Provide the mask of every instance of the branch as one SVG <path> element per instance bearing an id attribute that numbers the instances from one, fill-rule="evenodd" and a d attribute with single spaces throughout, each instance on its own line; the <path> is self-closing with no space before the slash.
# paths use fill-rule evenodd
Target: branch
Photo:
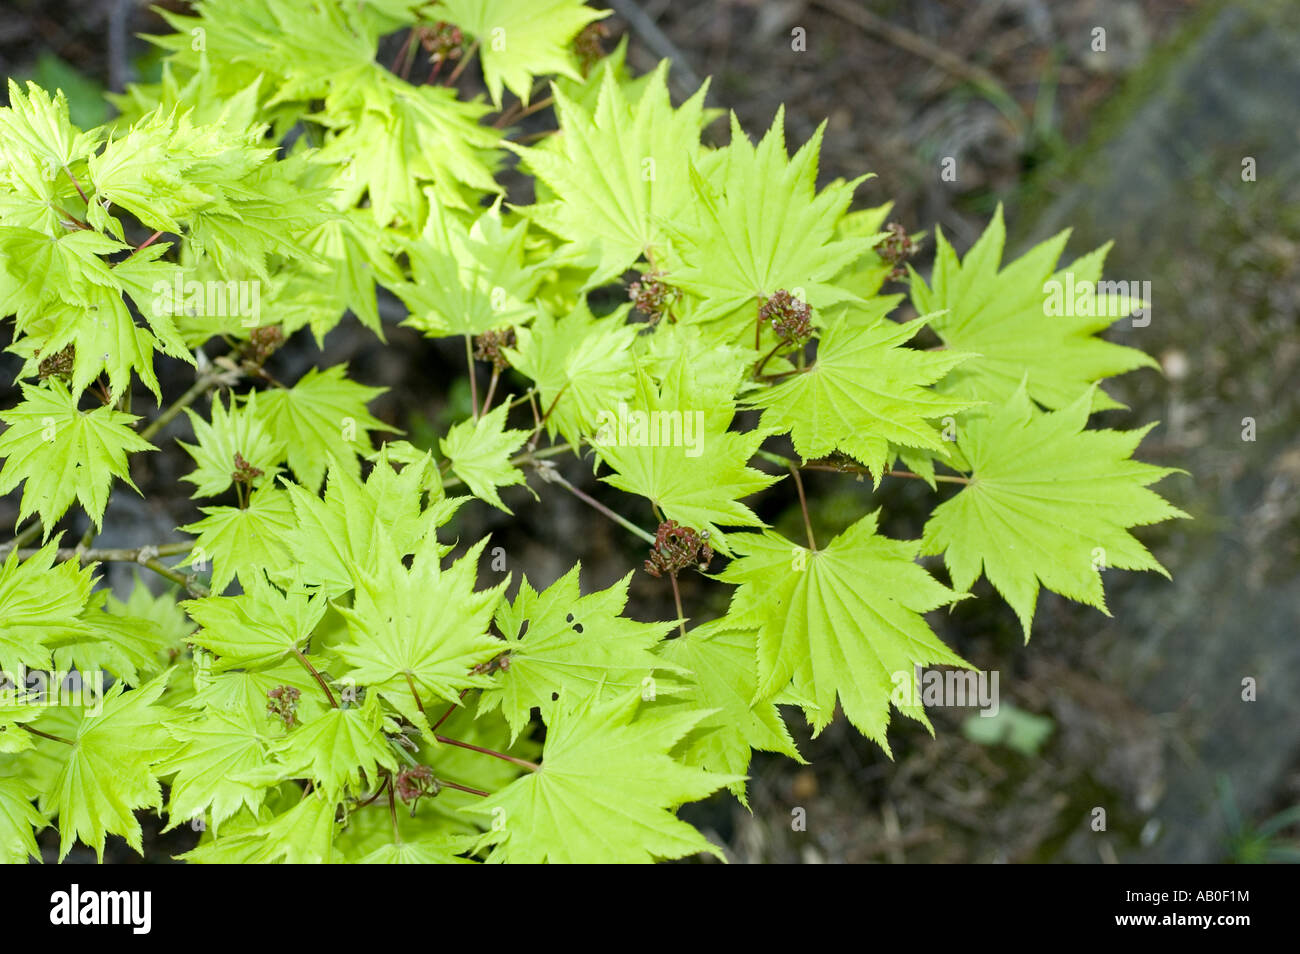
<path id="1" fill-rule="evenodd" d="M 621 526 L 633 533 L 653 547 L 656 543 L 655 537 L 575 486 L 562 476 L 553 465 L 537 463 L 536 468 L 539 475 L 544 481 L 557 484 L 565 488 L 576 497 Z"/>

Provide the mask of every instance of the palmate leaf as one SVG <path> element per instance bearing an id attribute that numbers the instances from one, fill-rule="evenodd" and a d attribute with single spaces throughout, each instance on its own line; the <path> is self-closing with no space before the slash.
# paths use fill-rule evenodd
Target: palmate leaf
<path id="1" fill-rule="evenodd" d="M 120 682 L 106 692 L 99 715 L 84 713 L 73 737 L 70 753 L 58 752 L 59 758 L 66 758 L 51 790 L 42 799 L 57 807 L 60 834 L 59 861 L 64 859 L 77 839 L 94 849 L 101 863 L 106 834 L 120 834 L 133 849 L 142 854 L 142 831 L 133 811 L 161 805 L 161 791 L 153 764 L 166 741 L 164 722 L 171 711 L 154 705 L 165 688 L 166 676 L 161 676 L 144 686 L 125 692 Z"/>
<path id="2" fill-rule="evenodd" d="M 544 719 L 551 710 L 554 693 L 583 697 L 603 689 L 604 696 L 639 686 L 666 662 L 651 651 L 674 624 L 640 622 L 620 616 L 626 604 L 630 573 L 612 587 L 582 596 L 579 589 L 580 563 L 540 594 L 524 579 L 514 603 L 503 601 L 495 619 L 506 640 L 502 651 L 508 654 L 509 666 L 495 676 L 493 686 L 480 696 L 480 711 L 487 712 L 499 707 L 511 727 L 512 742 L 528 724 L 534 707 L 540 708 Z"/>
<path id="3" fill-rule="evenodd" d="M 302 592 L 283 592 L 263 578 L 251 577 L 245 582 L 245 592 L 237 596 L 214 596 L 185 602 L 181 605 L 201 629 L 191 637 L 192 642 L 210 650 L 219 657 L 218 669 L 268 666 L 301 652 L 327 609 L 327 602 L 320 594 L 312 595 Z"/>
<path id="4" fill-rule="evenodd" d="M 327 864 L 335 859 L 334 842 L 338 802 L 318 790 L 306 794 L 291 808 L 265 821 L 202 843 L 197 848 L 178 856 L 177 860 L 194 863 L 237 864 Z"/>
<path id="5" fill-rule="evenodd" d="M 196 571 L 212 570 L 211 591 L 217 595 L 223 593 L 236 576 L 243 583 L 252 578 L 260 578 L 268 571 L 277 571 L 293 563 L 288 540 L 298 526 L 291 497 L 283 490 L 265 484 L 252 492 L 245 508 L 226 506 L 200 508 L 205 518 L 179 529 L 198 535 L 188 563 Z"/>
<path id="6" fill-rule="evenodd" d="M 413 840 L 404 840 L 382 845 L 358 860 L 358 864 L 474 864 L 473 859 L 459 856 L 471 847 L 475 839 L 469 836 L 439 833 L 417 837 Z"/>
<path id="7" fill-rule="evenodd" d="M 513 513 L 502 501 L 497 488 L 526 483 L 522 471 L 510 462 L 511 455 L 521 447 L 530 435 L 526 430 L 504 429 L 509 405 L 502 403 L 486 415 L 454 425 L 440 441 L 440 449 L 449 460 L 454 473 L 463 480 L 475 496 L 508 513 Z"/>
<path id="8" fill-rule="evenodd" d="M 0 148 L 6 153 L 20 150 L 36 155 L 48 172 L 47 178 L 53 178 L 74 164 L 87 159 L 97 144 L 97 135 L 79 130 L 70 123 L 67 98 L 61 90 L 52 96 L 34 83 L 28 82 L 25 90 L 13 79 L 8 80 L 9 105 L 0 109 Z"/>
<path id="9" fill-rule="evenodd" d="M 256 408 L 272 439 L 285 445 L 289 467 L 302 485 L 313 490 L 319 488 L 329 465 L 337 466 L 358 477 L 361 472 L 357 454 L 369 454 L 372 450 L 369 431 L 394 429 L 371 415 L 365 406 L 387 389 L 364 386 L 347 378 L 345 365 L 334 365 L 322 371 L 313 368 L 291 388 L 279 388 L 263 393 Z"/>
<path id="10" fill-rule="evenodd" d="M 456 91 L 439 85 L 412 86 L 373 62 L 369 67 L 348 81 L 336 77 L 323 111 L 310 117 L 333 130 L 312 161 L 338 166 L 336 202 L 347 208 L 368 196 L 373 220 L 381 229 L 399 219 L 411 224 L 423 222 L 430 200 L 454 209 L 470 210 L 482 194 L 499 194 L 503 191 L 492 176 L 502 132 L 478 122 L 491 109 L 485 102 L 458 99 Z M 431 185 L 431 196 L 424 188 Z"/>
<path id="11" fill-rule="evenodd" d="M 667 754 L 707 712 L 669 712 L 641 706 L 641 692 L 636 689 L 599 704 L 594 695 L 573 703 L 563 698 L 548 729 L 541 770 L 526 775 L 467 810 L 497 819 L 480 841 L 481 846 L 492 846 L 488 862 L 543 863 L 641 863 L 687 856 L 704 850 L 720 857 L 722 853 L 690 825 L 676 818 L 671 810 L 685 802 L 701 799 L 738 778 L 682 765 Z"/>
<path id="12" fill-rule="evenodd" d="M 24 778 L 9 776 L 0 778 L 0 864 L 24 864 L 31 858 L 40 858 L 40 851 L 35 839 L 33 829 L 40 830 L 46 826 L 46 820 L 31 802 L 38 793 Z"/>
<path id="13" fill-rule="evenodd" d="M 432 503 L 427 510 L 422 508 L 422 489 L 427 485 L 432 464 L 427 452 L 417 463 L 409 463 L 397 472 L 385 444 L 364 483 L 338 468 L 330 468 L 323 499 L 295 484 L 287 484 L 297 526 L 284 538 L 293 559 L 288 566 L 301 573 L 305 582 L 320 586 L 327 595 L 334 598 L 353 588 L 357 571 L 376 571 L 379 558 L 391 548 L 401 555 L 410 555 L 436 526 L 448 519 L 455 508 L 443 497 Z"/>
<path id="14" fill-rule="evenodd" d="M 528 223 L 525 219 L 506 229 L 497 206 L 485 211 L 467 228 L 452 213 L 433 204 L 423 234 L 406 245 L 414 281 L 394 283 L 390 286 L 412 313 L 404 323 L 417 328 L 429 337 L 456 335 L 478 335 L 493 328 L 522 324 L 531 319 L 536 309 L 531 303 L 545 263 L 524 264 L 524 247 Z"/>
<path id="15" fill-rule="evenodd" d="M 557 91 L 556 105 L 561 131 L 557 148 L 531 148 L 510 146 L 554 193 L 555 201 L 539 203 L 521 210 L 544 228 L 576 245 L 586 246 L 595 239 L 599 244 L 600 262 L 587 287 L 605 284 L 645 255 L 653 262 L 666 245 L 665 223 L 679 218 L 692 200 L 688 182 L 690 160 L 700 153 L 699 139 L 707 84 L 677 110 L 672 109 L 666 82 L 668 62 L 664 60 L 635 104 L 630 103 L 611 72 L 604 71 L 596 109 L 588 111 Z"/>
<path id="16" fill-rule="evenodd" d="M 817 162 L 825 124 L 791 158 L 786 155 L 783 108 L 758 146 L 754 148 L 733 115 L 731 145 L 708 158 L 713 178 L 691 169 L 697 222 L 672 229 L 674 249 L 681 262 L 670 267 L 670 282 L 700 299 L 699 305 L 684 312 L 686 320 L 701 323 L 727 318 L 723 340 L 752 340 L 759 304 L 778 290 L 789 291 L 818 310 L 843 301 L 859 300 L 831 280 L 864 250 L 862 240 L 836 238 L 835 225 L 852 201 L 853 191 L 862 179 L 847 183 L 838 180 L 819 193 L 816 189 Z"/>
<path id="17" fill-rule="evenodd" d="M 940 641 L 920 615 L 961 598 L 915 562 L 920 542 L 894 540 L 876 534 L 878 510 L 860 519 L 821 550 L 810 551 L 773 532 L 732 535 L 732 543 L 739 556 L 717 578 L 737 585 L 727 616 L 717 623 L 718 629 L 757 629 L 757 690 L 754 701 L 774 698 L 789 686 L 810 703 L 806 712 L 817 734 L 832 721 L 837 695 L 847 718 L 858 730 L 890 752 L 885 734 L 899 674 L 910 681 L 916 665 L 970 666 Z M 921 705 L 895 702 L 900 711 L 930 726 Z"/>
<path id="18" fill-rule="evenodd" d="M 1067 406 L 1099 380 L 1145 366 L 1158 366 L 1151 357 L 1138 350 L 1102 340 L 1095 335 L 1126 314 L 1135 301 L 1113 299 L 1113 315 L 1050 314 L 1047 284 L 1052 279 L 1068 285 L 1067 273 L 1073 273 L 1074 284 L 1098 281 L 1108 245 L 1080 259 L 1058 273 L 1054 270 L 1070 233 L 1064 232 L 1041 243 L 999 270 L 1006 236 L 1001 205 L 987 229 L 961 262 L 940 230 L 936 230 L 937 255 L 930 286 L 912 272 L 912 300 L 920 313 L 938 312 L 929 324 L 950 348 L 977 354 L 942 381 L 939 389 L 958 397 L 1001 404 L 1011 397 L 1027 374 L 1029 396 L 1050 410 Z M 1093 390 L 1094 410 L 1122 407 L 1099 388 Z"/>
<path id="19" fill-rule="evenodd" d="M 264 785 L 287 779 L 307 778 L 330 796 L 340 796 L 347 787 L 359 794 L 363 775 L 372 784 L 379 780 L 379 765 L 391 772 L 397 770 L 397 759 L 384 734 L 385 717 L 376 694 L 368 694 L 361 706 L 332 707 L 320 715 L 293 727 L 285 737 L 270 744 L 276 761 L 249 767 L 238 775 L 239 779 Z"/>
<path id="20" fill-rule="evenodd" d="M 663 642 L 660 656 L 690 673 L 685 693 L 661 705 L 689 710 L 711 710 L 674 749 L 686 764 L 739 777 L 747 772 L 753 749 L 781 753 L 802 763 L 802 759 L 775 704 L 768 700 L 754 701 L 757 694 L 757 631 L 726 629 L 714 622 L 689 630 L 685 636 Z M 731 792 L 748 807 L 744 779 L 730 783 Z"/>
<path id="21" fill-rule="evenodd" d="M 769 476 L 747 465 L 768 432 L 761 430 L 742 432 L 729 430 L 736 409 L 733 401 L 696 376 L 681 359 L 659 387 L 643 373 L 639 377 L 638 395 L 626 412 L 628 423 L 624 429 L 616 416 L 606 419 L 594 442 L 599 457 L 616 472 L 601 479 L 619 489 L 649 498 L 668 518 L 695 530 L 708 532 L 711 545 L 726 555 L 730 550 L 720 525 L 753 527 L 765 525 L 740 499 L 770 486 L 780 478 Z"/>
<path id="22" fill-rule="evenodd" d="M 515 349 L 503 349 L 512 366 L 535 381 L 542 411 L 549 411 L 545 423 L 549 435 L 561 434 L 574 446 L 595 432 L 600 412 L 612 410 L 632 396 L 636 384 L 632 346 L 638 328 L 626 323 L 627 305 L 604 317 L 594 318 L 584 296 L 567 316 L 557 320 L 543 311 L 531 327 L 517 328 Z"/>
<path id="23" fill-rule="evenodd" d="M 805 461 L 842 451 L 870 469 L 877 487 L 890 458 L 890 443 L 947 453 L 947 444 L 931 422 L 966 408 L 969 402 L 937 394 L 927 387 L 971 356 L 952 351 L 928 352 L 902 346 L 927 323 L 924 317 L 900 325 L 883 317 L 891 302 L 872 303 L 860 312 L 851 307 L 826 331 L 819 344 L 816 362 L 804 373 L 797 373 L 769 389 L 759 391 L 747 400 L 752 406 L 765 408 L 761 425 L 774 431 L 790 431 L 795 449 Z"/>
<path id="24" fill-rule="evenodd" d="M 425 701 L 457 703 L 461 689 L 490 686 L 490 677 L 470 671 L 502 652 L 502 642 L 488 634 L 488 627 L 509 578 L 489 590 L 474 590 L 477 561 L 487 541 L 486 537 L 445 570 L 439 567 L 441 549 L 432 537 L 418 550 L 408 571 L 390 547 L 379 560 L 377 573 L 361 573 L 353 606 L 337 608 L 348 625 L 349 639 L 334 648 L 351 669 L 348 674 L 357 684 L 366 685 L 418 725 L 425 721 L 419 710 Z"/>
<path id="25" fill-rule="evenodd" d="M 1024 383 L 1004 406 L 963 422 L 957 442 L 973 468 L 970 484 L 935 509 L 923 534 L 922 553 L 943 554 L 956 589 L 967 591 L 982 572 L 1017 612 L 1028 640 L 1040 582 L 1049 589 L 1106 612 L 1100 570 L 1105 567 L 1166 572 L 1160 564 L 1126 529 L 1188 515 L 1146 487 L 1167 475 L 1182 472 L 1129 459 L 1153 424 L 1133 431 L 1085 430 L 1094 396 L 1089 389 L 1060 411 L 1044 413 L 1034 408 Z"/>
<path id="26" fill-rule="evenodd" d="M 244 405 L 239 407 L 232 395 L 228 409 L 217 396 L 212 403 L 210 424 L 190 408 L 185 409 L 194 429 L 197 445 L 176 441 L 195 459 L 196 470 L 180 478 L 196 485 L 194 496 L 217 496 L 233 485 L 237 456 L 261 473 L 251 477 L 250 484 L 253 488 L 272 484 L 286 455 L 286 441 L 275 437 L 259 410 L 257 392 L 250 392 Z"/>
<path id="27" fill-rule="evenodd" d="M 156 769 L 161 778 L 171 777 L 167 830 L 200 817 L 215 834 L 221 823 L 243 808 L 256 811 L 267 795 L 267 787 L 240 780 L 237 776 L 266 763 L 269 738 L 258 728 L 269 728 L 262 703 L 261 724 L 250 725 L 239 713 L 208 709 L 196 718 L 167 724 L 167 731 L 175 743 L 173 751 L 159 762 Z"/>
<path id="28" fill-rule="evenodd" d="M 0 435 L 0 456 L 6 458 L 0 472 L 0 495 L 26 481 L 20 507 L 20 522 L 34 512 L 40 516 L 46 540 L 55 524 L 76 499 L 99 529 L 114 476 L 138 491 L 130 478 L 127 454 L 158 449 L 142 438 L 129 426 L 139 419 L 106 405 L 87 412 L 79 411 L 76 400 L 62 383 L 52 380 L 42 387 L 23 385 L 24 402 L 0 414 L 0 420 L 11 426 Z"/>
<path id="29" fill-rule="evenodd" d="M 593 9 L 579 0 L 441 0 L 434 8 L 422 15 L 431 20 L 444 20 L 455 24 L 479 42 L 485 81 L 494 104 L 501 106 L 503 85 L 528 104 L 534 75 L 559 74 L 575 79 L 580 78 L 570 46 L 574 37 L 589 23 L 609 15 L 609 11 Z"/>
<path id="30" fill-rule="evenodd" d="M 56 539 L 21 563 L 18 549 L 10 550 L 0 570 L 0 672 L 15 673 L 23 666 L 38 669 L 49 668 L 52 645 L 59 640 L 88 634 L 89 628 L 80 618 L 89 599 L 94 581 L 93 566 L 80 567 L 75 560 L 55 562 L 58 544 Z"/>

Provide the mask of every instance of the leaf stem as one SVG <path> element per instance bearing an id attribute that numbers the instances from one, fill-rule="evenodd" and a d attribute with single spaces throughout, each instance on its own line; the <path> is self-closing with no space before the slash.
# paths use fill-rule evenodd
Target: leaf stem
<path id="1" fill-rule="evenodd" d="M 473 419 L 477 421 L 479 417 L 479 408 L 477 384 L 475 361 L 473 355 L 473 348 L 471 335 L 465 334 L 465 347 L 471 393 L 471 410 Z"/>
<path id="2" fill-rule="evenodd" d="M 37 729 L 25 723 L 19 723 L 23 729 L 30 733 L 39 737 L 58 742 L 71 746 L 75 744 L 72 740 Z"/>
<path id="3" fill-rule="evenodd" d="M 294 646 L 291 651 L 299 661 L 313 677 L 325 694 L 332 708 L 339 708 L 338 704 L 331 690 L 318 670 L 312 665 L 303 652 Z"/>
<path id="4" fill-rule="evenodd" d="M 454 782 L 438 776 L 437 781 L 440 786 L 453 789 L 482 797 L 489 797 L 490 793 Z"/>
<path id="5" fill-rule="evenodd" d="M 492 374 L 486 396 L 483 403 L 482 408 L 481 415 L 485 416 L 489 411 L 498 383 L 500 375 L 500 369 L 494 364 Z"/>
<path id="6" fill-rule="evenodd" d="M 681 637 L 686 637 L 684 612 L 678 583 L 675 571 L 668 574 L 670 580 L 676 608 L 679 632 Z"/>
<path id="7" fill-rule="evenodd" d="M 444 82 L 443 86 L 452 86 L 459 78 L 479 48 L 479 42 L 476 38 L 462 56 L 457 66 Z"/>
<path id="8" fill-rule="evenodd" d="M 797 491 L 810 550 L 815 554 L 818 550 L 813 531 L 806 497 L 802 480 L 798 469 L 793 462 L 789 466 L 789 470 L 794 480 Z"/>
<path id="9" fill-rule="evenodd" d="M 534 773 L 542 767 L 538 764 L 527 760 L 458 740 L 435 734 L 435 738 L 440 742 L 474 751 L 497 758 L 528 769 Z"/>

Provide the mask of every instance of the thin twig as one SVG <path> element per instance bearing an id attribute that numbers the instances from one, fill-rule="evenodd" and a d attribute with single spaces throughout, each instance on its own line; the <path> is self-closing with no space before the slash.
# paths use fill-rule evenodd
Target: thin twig
<path id="1" fill-rule="evenodd" d="M 579 499 L 618 524 L 633 533 L 652 546 L 656 543 L 655 537 L 575 486 L 557 472 L 553 465 L 536 468 L 543 480 L 562 486 Z"/>
<path id="2" fill-rule="evenodd" d="M 637 33 L 648 48 L 659 57 L 669 59 L 676 70 L 682 85 L 687 93 L 694 93 L 701 85 L 702 81 L 689 64 L 688 58 L 641 8 L 634 0 L 608 0 L 609 5 L 626 21 L 633 32 Z"/>
<path id="3" fill-rule="evenodd" d="M 887 20 L 848 0 L 813 0 L 814 4 L 855 25 L 873 36 L 909 53 L 927 60 L 941 69 L 977 87 L 993 100 L 1016 126 L 1018 132 L 1023 133 L 1027 126 L 1027 121 L 1022 110 L 993 73 L 979 66 L 968 62 L 929 40 L 900 25 Z"/>

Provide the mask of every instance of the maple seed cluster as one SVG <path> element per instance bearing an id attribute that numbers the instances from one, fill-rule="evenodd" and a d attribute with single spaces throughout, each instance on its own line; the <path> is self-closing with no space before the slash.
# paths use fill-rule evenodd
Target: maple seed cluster
<path id="1" fill-rule="evenodd" d="M 906 275 L 904 263 L 917 252 L 918 246 L 908 235 L 902 225 L 896 222 L 891 222 L 886 225 L 887 236 L 876 249 L 882 260 L 894 266 L 888 277 L 889 280 L 898 280 Z"/>
<path id="2" fill-rule="evenodd" d="M 659 271 L 651 271 L 641 275 L 640 280 L 632 282 L 628 290 L 630 299 L 638 311 L 647 317 L 651 325 L 658 324 L 678 294 L 676 290 L 662 281 L 664 273 Z"/>
<path id="3" fill-rule="evenodd" d="M 417 28 L 420 43 L 429 55 L 430 59 L 434 65 L 457 59 L 461 56 L 464 39 L 462 32 L 458 27 L 442 21 L 430 26 L 421 26 Z"/>
<path id="4" fill-rule="evenodd" d="M 442 788 L 434 775 L 431 768 L 425 765 L 418 765 L 398 772 L 394 780 L 394 790 L 400 800 L 404 803 L 413 803 L 421 797 L 428 795 L 437 795 Z"/>
<path id="5" fill-rule="evenodd" d="M 581 72 L 584 77 L 588 76 L 593 67 L 605 54 L 601 41 L 608 37 L 609 31 L 602 23 L 594 22 L 589 24 L 573 39 L 573 50 L 579 62 Z"/>
<path id="6" fill-rule="evenodd" d="M 242 358 L 253 370 L 260 369 L 269 357 L 283 345 L 285 338 L 282 328 L 278 325 L 258 326 L 252 330 L 248 342 L 243 346 Z"/>
<path id="7" fill-rule="evenodd" d="M 489 674 L 499 671 L 508 671 L 510 667 L 510 658 L 509 654 L 503 654 L 490 660 L 480 663 L 473 667 L 472 672 L 475 674 Z"/>
<path id="8" fill-rule="evenodd" d="M 71 377 L 75 361 L 75 345 L 70 344 L 61 350 L 41 360 L 38 370 L 39 378 L 43 381 L 50 377 L 65 381 Z"/>
<path id="9" fill-rule="evenodd" d="M 813 330 L 811 318 L 812 314 L 810 306 L 785 290 L 778 290 L 764 302 L 759 311 L 760 321 L 768 322 L 782 340 L 795 344 L 803 343 L 811 337 Z"/>
<path id="10" fill-rule="evenodd" d="M 666 573 L 674 576 L 681 570 L 694 564 L 701 572 L 706 570 L 713 557 L 713 551 L 708 542 L 708 530 L 699 535 L 692 528 L 680 526 L 676 521 L 668 520 L 659 525 L 649 559 L 645 561 L 644 568 L 646 572 L 657 578 Z"/>
<path id="11" fill-rule="evenodd" d="M 289 686 L 282 685 L 267 691 L 268 703 L 267 710 L 269 716 L 280 718 L 287 727 L 291 727 L 297 723 L 297 706 L 301 693 L 299 689 Z"/>
<path id="12" fill-rule="evenodd" d="M 515 332 L 513 328 L 506 329 L 486 331 L 476 339 L 474 356 L 477 360 L 490 361 L 498 372 L 502 371 L 510 365 L 502 349 L 515 346 Z"/>
<path id="13" fill-rule="evenodd" d="M 232 481 L 250 485 L 256 479 L 264 475 L 264 471 L 250 464 L 241 453 L 236 452 L 234 456 L 234 469 L 231 474 Z"/>

